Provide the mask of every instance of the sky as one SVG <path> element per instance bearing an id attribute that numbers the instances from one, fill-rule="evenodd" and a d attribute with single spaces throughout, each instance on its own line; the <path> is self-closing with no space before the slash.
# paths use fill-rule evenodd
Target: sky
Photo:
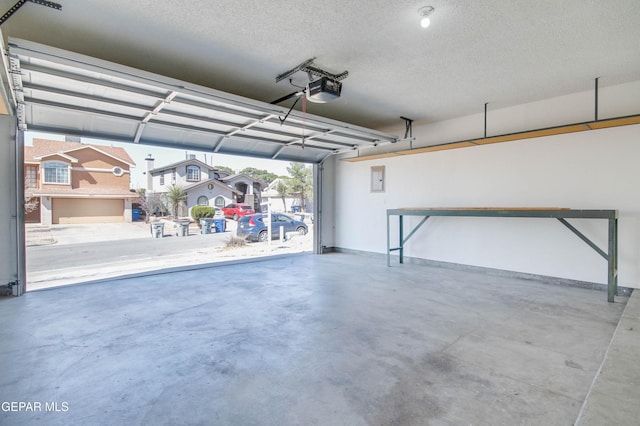
<path id="1" fill-rule="evenodd" d="M 267 170 L 280 176 L 288 176 L 287 168 L 291 162 L 220 154 L 207 153 L 199 151 L 174 149 L 129 143 L 123 143 L 85 138 L 81 138 L 82 143 L 97 145 L 115 146 L 124 148 L 135 162 L 137 166 L 131 170 L 131 188 L 136 189 L 145 187 L 146 179 L 144 173 L 146 169 L 145 159 L 150 153 L 154 159 L 154 167 L 159 167 L 186 159 L 188 154 L 195 154 L 197 159 L 211 165 L 229 167 L 237 172 L 247 167 Z M 31 145 L 34 138 L 57 140 L 64 140 L 64 135 L 50 134 L 31 132 L 25 132 L 25 145 Z"/>

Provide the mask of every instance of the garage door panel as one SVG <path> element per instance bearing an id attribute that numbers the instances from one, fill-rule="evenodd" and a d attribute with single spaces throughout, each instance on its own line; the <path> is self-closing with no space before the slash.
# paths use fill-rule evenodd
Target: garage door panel
<path id="1" fill-rule="evenodd" d="M 52 223 L 57 224 L 72 224 L 95 223 L 112 223 L 124 221 L 124 201 L 121 199 L 70 199 L 58 198 L 53 200 L 52 211 Z"/>

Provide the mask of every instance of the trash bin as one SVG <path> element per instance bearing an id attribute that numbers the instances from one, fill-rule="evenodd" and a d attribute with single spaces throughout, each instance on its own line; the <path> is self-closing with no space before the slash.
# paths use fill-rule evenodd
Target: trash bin
<path id="1" fill-rule="evenodd" d="M 210 234 L 211 232 L 211 228 L 213 224 L 213 219 L 211 218 L 201 218 L 200 220 L 201 230 L 201 234 Z"/>
<path id="2" fill-rule="evenodd" d="M 177 236 L 188 236 L 189 234 L 189 223 L 188 221 L 178 222 L 177 232 Z"/>
<path id="3" fill-rule="evenodd" d="M 155 238 L 162 238 L 164 235 L 164 223 L 162 222 L 155 222 L 151 224 L 152 232 L 152 236 Z"/>
<path id="4" fill-rule="evenodd" d="M 136 209 L 133 209 L 132 212 L 132 220 L 135 221 L 139 221 L 140 217 L 140 210 Z"/>
<path id="5" fill-rule="evenodd" d="M 226 228 L 226 220 L 224 219 L 214 219 L 215 230 L 216 234 L 218 232 L 225 232 Z"/>

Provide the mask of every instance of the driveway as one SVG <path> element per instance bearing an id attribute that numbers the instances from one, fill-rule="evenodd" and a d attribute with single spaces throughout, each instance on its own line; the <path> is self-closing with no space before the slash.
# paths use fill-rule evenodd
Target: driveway
<path id="1" fill-rule="evenodd" d="M 31 290 L 147 272 L 170 268 L 182 268 L 201 264 L 289 253 L 311 252 L 313 247 L 312 226 L 306 236 L 297 236 L 287 241 L 267 243 L 250 243 L 244 246 L 230 247 L 228 241 L 235 236 L 236 222 L 227 219 L 226 232 L 202 235 L 195 224 L 191 225 L 189 236 L 177 236 L 177 230 L 172 223 L 165 223 L 164 238 L 152 238 L 149 225 L 142 222 L 125 223 L 41 226 L 37 225 L 27 225 L 27 288 Z"/>

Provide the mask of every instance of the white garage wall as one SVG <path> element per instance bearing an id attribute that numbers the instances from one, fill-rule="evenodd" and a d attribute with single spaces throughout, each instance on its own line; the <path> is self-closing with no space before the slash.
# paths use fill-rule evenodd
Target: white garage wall
<path id="1" fill-rule="evenodd" d="M 356 163 L 335 160 L 335 247 L 381 253 L 386 253 L 386 209 L 401 207 L 565 207 L 576 209 L 616 209 L 620 211 L 619 234 L 619 285 L 639 288 L 640 282 L 640 125 L 607 129 Z M 405 256 L 593 282 L 606 283 L 606 261 L 557 221 L 551 219 L 431 218 L 415 235 L 405 249 Z M 586 93 L 494 111 L 489 115 L 490 135 L 589 120 L 593 120 L 593 102 L 589 108 Z M 481 115 L 422 126 L 414 126 L 415 143 L 441 143 L 482 135 Z M 639 83 L 602 90 L 600 118 L 640 113 Z M 606 251 L 607 222 L 572 219 L 572 223 Z M 386 166 L 386 192 L 370 193 L 370 167 Z M 420 218 L 407 218 L 406 234 Z"/>

